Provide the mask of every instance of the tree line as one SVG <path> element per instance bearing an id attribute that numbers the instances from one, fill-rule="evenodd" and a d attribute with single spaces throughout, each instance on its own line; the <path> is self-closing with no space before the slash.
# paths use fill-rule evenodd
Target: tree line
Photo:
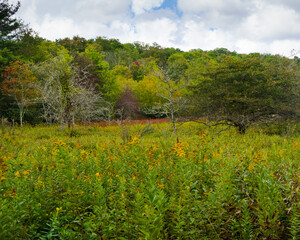
<path id="1" fill-rule="evenodd" d="M 299 120 L 300 60 L 296 57 L 292 59 L 277 55 L 255 53 L 241 54 L 223 48 L 207 51 L 196 49 L 185 52 L 174 48 L 164 48 L 155 43 L 151 45 L 139 42 L 129 43 L 122 43 L 117 39 L 110 39 L 103 37 L 88 39 L 78 36 L 50 41 L 42 38 L 14 15 L 20 7 L 20 3 L 13 5 L 6 0 L 0 0 L 0 117 L 16 121 L 21 125 L 25 122 L 33 124 L 44 122 L 49 124 L 56 123 L 70 127 L 71 123 L 130 118 L 152 118 L 169 117 L 176 133 L 176 119 L 200 119 L 210 120 L 217 124 L 224 124 L 235 127 L 243 134 L 249 125 L 256 122 L 267 122 L 290 119 Z"/>

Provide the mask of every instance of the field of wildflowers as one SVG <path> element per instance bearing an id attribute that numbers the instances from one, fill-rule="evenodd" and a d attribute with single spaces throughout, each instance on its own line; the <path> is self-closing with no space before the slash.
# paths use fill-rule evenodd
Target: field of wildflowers
<path id="1" fill-rule="evenodd" d="M 78 126 L 70 131 L 60 131 L 58 127 L 27 127 L 15 129 L 13 134 L 8 131 L 2 133 L 0 143 L 0 239 L 246 239 L 299 239 L 300 230 L 299 194 L 300 172 L 300 139 L 298 135 L 283 136 L 266 134 L 258 129 L 252 129 L 244 135 L 240 135 L 233 130 L 225 131 L 219 134 L 196 123 L 186 123 L 178 128 L 178 138 L 174 136 L 167 123 L 111 126 Z"/>

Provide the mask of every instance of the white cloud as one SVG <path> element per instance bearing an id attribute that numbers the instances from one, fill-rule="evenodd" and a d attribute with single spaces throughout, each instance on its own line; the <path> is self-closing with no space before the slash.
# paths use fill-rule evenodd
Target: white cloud
<path id="1" fill-rule="evenodd" d="M 242 23 L 240 27 L 240 31 L 242 35 L 247 37 L 252 40 L 266 40 L 268 41 L 273 40 L 277 40 L 291 38 L 300 38 L 300 19 L 298 14 L 292 9 L 280 6 L 266 6 L 250 16 Z"/>
<path id="2" fill-rule="evenodd" d="M 244 53 L 259 52 L 263 54 L 270 54 L 268 53 L 283 55 L 289 57 L 293 55 L 293 51 L 294 49 L 297 54 L 299 53 L 300 40 L 279 40 L 268 42 L 261 41 L 257 41 L 245 39 L 238 39 L 236 43 L 237 49 L 239 53 Z"/>
<path id="3" fill-rule="evenodd" d="M 74 17 L 81 19 L 87 19 L 96 21 L 99 20 L 103 23 L 108 23 L 115 20 L 118 20 L 130 17 L 130 8 L 131 0 L 91 0 L 79 1 L 80 0 L 74 2 L 75 6 Z"/>
<path id="4" fill-rule="evenodd" d="M 52 39 L 53 41 L 53 32 L 55 32 L 55 37 L 57 38 L 61 38 L 65 36 L 66 35 L 72 35 L 78 31 L 72 19 L 64 18 L 53 18 L 49 15 L 45 15 L 43 22 L 38 26 L 38 30 L 40 34 L 44 36 L 48 39 Z"/>
<path id="5" fill-rule="evenodd" d="M 199 23 L 193 20 L 190 20 L 185 23 L 182 41 L 181 48 L 185 50 L 194 49 L 212 50 L 212 49 L 224 47 L 226 48 L 233 49 L 233 44 L 234 42 L 230 34 L 219 29 L 210 29 L 206 28 L 204 23 Z"/>
<path id="6" fill-rule="evenodd" d="M 165 47 L 169 47 L 173 45 L 173 40 L 175 39 L 175 35 L 177 31 L 177 27 L 176 23 L 171 20 L 167 18 L 160 18 L 162 19 L 157 19 L 153 21 L 147 21 L 136 23 L 136 27 L 135 28 L 136 32 L 135 36 L 138 40 L 143 42 L 150 43 L 156 42 L 160 44 Z"/>
<path id="7" fill-rule="evenodd" d="M 164 0 L 132 0 L 132 10 L 136 15 L 141 14 L 154 8 L 159 7 L 163 4 Z"/>
<path id="8" fill-rule="evenodd" d="M 182 16 L 170 9 L 153 9 L 161 7 L 165 0 L 87 0 L 83 1 L 75 0 L 22 0 L 18 14 L 26 23 L 30 23 L 30 27 L 39 32 L 40 36 L 51 40 L 78 35 L 87 38 L 94 38 L 98 36 L 105 36 L 109 38 L 117 38 L 124 42 L 141 41 L 147 43 L 156 42 L 165 47 L 176 47 L 186 50 L 201 48 L 207 50 L 222 47 L 246 53 L 252 52 L 275 53 L 289 55 L 292 49 L 300 50 L 300 0 L 276 0 L 272 1 L 250 0 L 178 0 L 178 9 Z"/>

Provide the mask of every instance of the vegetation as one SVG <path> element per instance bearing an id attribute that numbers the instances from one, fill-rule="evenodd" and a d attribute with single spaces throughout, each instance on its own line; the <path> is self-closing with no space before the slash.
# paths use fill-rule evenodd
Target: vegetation
<path id="1" fill-rule="evenodd" d="M 0 5 L 0 27 L 1 25 L 0 32 L 0 39 L 2 40 L 14 38 L 16 35 L 17 31 L 23 27 L 23 23 L 19 20 L 13 17 L 19 9 L 20 7 L 20 2 L 17 2 L 16 6 L 8 4 L 8 0 L 1 0 Z M 1 44 L 3 42 L 1 41 L 0 41 Z"/>
<path id="2" fill-rule="evenodd" d="M 78 36 L 58 40 L 54 42 L 40 38 L 35 32 L 27 28 L 22 22 L 14 17 L 21 4 L 9 5 L 6 0 L 2 0 L 1 41 L 0 59 L 1 63 L 0 117 L 23 124 L 23 121 L 34 124 L 44 122 L 51 124 L 56 122 L 69 127 L 76 122 L 131 118 L 151 118 L 170 117 L 175 133 L 177 118 L 214 120 L 218 124 L 225 124 L 238 128 L 240 133 L 244 133 L 248 127 L 258 122 L 271 122 L 287 120 L 299 120 L 300 99 L 299 92 L 300 80 L 299 60 L 280 56 L 254 53 L 246 55 L 233 52 L 223 48 L 210 51 L 194 50 L 186 52 L 172 48 L 163 48 L 156 43 L 150 45 L 138 42 L 122 44 L 119 40 L 102 37 L 87 39 Z M 18 92 L 20 84 L 10 84 L 12 79 L 25 83 L 34 82 L 36 94 L 30 96 L 30 105 L 26 104 L 27 100 L 21 104 L 19 98 L 13 97 L 13 92 Z M 9 70 L 18 65 L 24 69 L 15 78 Z"/>
<path id="3" fill-rule="evenodd" d="M 239 54 L 222 48 L 209 51 L 193 50 L 186 52 L 172 48 L 163 48 L 155 43 L 151 45 L 138 42 L 122 44 L 119 40 L 102 37 L 87 40 L 79 36 L 51 41 L 41 38 L 14 16 L 21 4 L 10 5 L 7 0 L 0 0 L 0 116 L 1 120 L 0 151 L 0 239 L 253 239 L 299 239 L 300 226 L 299 219 L 299 170 L 300 62 L 298 58 L 292 59 L 281 56 L 255 53 L 249 54 Z M 149 124 L 152 118 L 168 119 L 169 123 Z M 131 119 L 144 119 L 144 124 L 130 125 Z M 237 128 L 224 131 L 223 125 Z"/>
<path id="4" fill-rule="evenodd" d="M 102 127 L 96 125 L 92 127 L 78 126 L 70 131 L 59 131 L 57 126 L 47 127 L 31 127 L 15 128 L 14 133 L 7 127 L 0 141 L 1 184 L 0 193 L 0 239 L 54 239 L 109 239 L 113 238 L 124 239 L 299 239 L 299 143 L 299 135 L 270 135 L 252 128 L 243 136 L 232 130 L 216 135 L 216 130 L 211 130 L 191 122 L 178 127 L 177 131 L 181 137 L 177 142 L 171 125 L 166 123 L 158 124 L 130 125 L 126 124 Z"/>
<path id="5" fill-rule="evenodd" d="M 299 71 L 295 63 L 281 59 L 277 56 L 273 57 L 271 62 L 261 56 L 248 56 L 244 58 L 237 58 L 229 56 L 220 61 L 222 62 L 216 66 L 210 66 L 204 76 L 204 79 L 192 87 L 193 95 L 193 99 L 197 104 L 197 111 L 208 119 L 217 120 L 230 125 L 230 124 L 238 128 L 240 133 L 244 133 L 246 129 L 251 123 L 261 121 L 266 122 L 276 118 L 291 119 L 295 117 L 299 114 Z"/>

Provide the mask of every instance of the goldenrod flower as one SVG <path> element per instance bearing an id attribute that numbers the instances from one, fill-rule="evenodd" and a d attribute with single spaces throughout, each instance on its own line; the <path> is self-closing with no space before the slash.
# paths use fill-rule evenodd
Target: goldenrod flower
<path id="1" fill-rule="evenodd" d="M 27 175 L 29 175 L 30 171 L 27 171 L 25 170 L 21 173 L 26 176 Z"/>
<path id="2" fill-rule="evenodd" d="M 185 157 L 185 149 L 183 144 L 179 142 L 177 142 L 173 148 L 173 150 L 177 153 L 175 154 L 179 157 Z"/>
<path id="3" fill-rule="evenodd" d="M 56 208 L 56 210 L 58 213 L 61 209 L 62 211 L 62 207 L 58 208 Z"/>

